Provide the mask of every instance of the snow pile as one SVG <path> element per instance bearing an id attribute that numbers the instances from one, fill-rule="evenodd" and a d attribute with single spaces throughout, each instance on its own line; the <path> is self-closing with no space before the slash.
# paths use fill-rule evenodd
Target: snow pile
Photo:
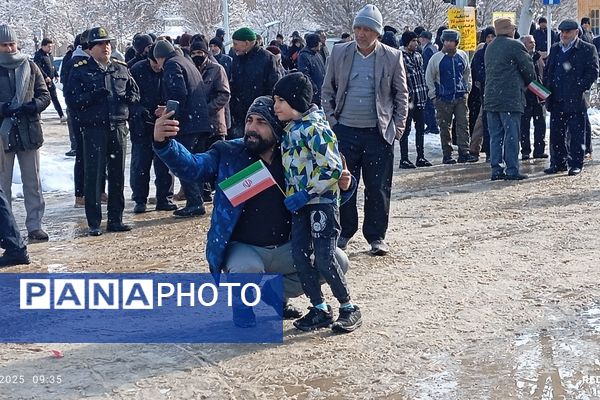
<path id="1" fill-rule="evenodd" d="M 48 154 L 42 148 L 40 151 L 40 170 L 42 185 L 42 190 L 44 193 L 51 192 L 69 192 L 73 191 L 74 185 L 73 174 L 75 158 L 71 157 L 60 156 L 55 154 Z M 23 191 L 20 168 L 16 158 L 13 173 L 12 198 L 23 198 Z"/>

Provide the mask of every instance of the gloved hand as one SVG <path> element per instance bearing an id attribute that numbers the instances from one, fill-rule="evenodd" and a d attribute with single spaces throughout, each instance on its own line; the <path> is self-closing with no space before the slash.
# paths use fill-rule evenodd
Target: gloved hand
<path id="1" fill-rule="evenodd" d="M 310 196 L 306 190 L 303 190 L 285 198 L 284 203 L 287 209 L 292 212 L 296 212 L 305 205 L 310 200 Z"/>
<path id="2" fill-rule="evenodd" d="M 36 114 L 37 112 L 37 108 L 36 104 L 34 100 L 24 104 L 20 107 L 20 111 L 25 114 L 30 114 L 28 115 Z"/>
<path id="3" fill-rule="evenodd" d="M 10 109 L 10 103 L 7 102 L 3 104 L 2 109 L 2 116 L 6 118 L 11 117 L 14 115 L 15 115 L 15 110 Z"/>
<path id="4" fill-rule="evenodd" d="M 100 88 L 102 89 L 97 89 L 95 90 L 91 93 L 93 97 L 97 97 L 102 98 L 109 96 L 111 92 L 108 89 L 104 88 Z"/>

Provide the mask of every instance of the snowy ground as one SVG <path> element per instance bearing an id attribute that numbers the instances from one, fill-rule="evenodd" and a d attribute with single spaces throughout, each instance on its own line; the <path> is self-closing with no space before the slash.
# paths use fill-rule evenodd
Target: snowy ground
<path id="1" fill-rule="evenodd" d="M 459 399 L 592 399 L 600 397 L 600 272 L 598 265 L 600 242 L 600 169 L 596 161 L 588 163 L 580 177 L 545 176 L 546 160 L 531 160 L 522 166 L 531 179 L 519 183 L 489 181 L 489 164 L 482 162 L 471 165 L 442 166 L 437 136 L 426 135 L 426 153 L 435 167 L 395 171 L 388 242 L 393 250 L 389 257 L 370 258 L 364 239 L 358 234 L 350 243 L 348 253 L 352 264 L 348 277 L 356 302 L 363 308 L 364 326 L 352 335 L 336 336 L 325 330 L 309 334 L 299 333 L 286 321 L 283 345 L 56 345 L 36 344 L 0 346 L 0 375 L 62 375 L 62 384 L 0 385 L 0 399 Z M 79 271 L 122 272 L 206 272 L 204 249 L 209 217 L 175 221 L 168 212 L 154 212 L 134 216 L 131 201 L 126 203 L 125 222 L 134 225 L 131 232 L 87 238 L 84 210 L 73 208 L 71 160 L 62 155 L 68 150 L 67 127 L 48 117 L 44 126 L 46 137 L 42 162 L 47 204 L 45 223 L 51 242 L 29 245 L 33 263 L 26 267 L 8 268 L 5 272 Z M 23 227 L 24 215 L 22 199 L 13 202 L 18 222 Z M 50 358 L 50 349 L 64 350 L 65 358 Z M 600 128 L 600 112 L 591 112 L 594 128 Z M 305 299 L 294 299 L 296 306 L 308 306 Z"/>

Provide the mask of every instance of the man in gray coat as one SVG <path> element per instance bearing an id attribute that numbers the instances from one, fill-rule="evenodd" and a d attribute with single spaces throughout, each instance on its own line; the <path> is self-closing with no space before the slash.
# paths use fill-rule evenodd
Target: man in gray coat
<path id="1" fill-rule="evenodd" d="M 519 162 L 520 124 L 526 102 L 524 91 L 526 86 L 536 78 L 533 62 L 522 42 L 513 39 L 515 27 L 509 18 L 500 18 L 494 22 L 497 38 L 490 43 L 484 57 L 486 76 L 485 84 L 484 109 L 487 113 L 488 127 L 490 134 L 491 180 L 521 180 L 528 177 L 519 173 Z"/>
<path id="2" fill-rule="evenodd" d="M 340 152 L 345 156 L 350 173 L 360 180 L 361 171 L 365 187 L 363 235 L 370 244 L 372 255 L 385 255 L 390 251 L 384 241 L 388 225 L 393 163 L 393 144 L 395 139 L 402 137 L 408 112 L 408 92 L 402 52 L 378 42 L 378 38 L 383 32 L 383 21 L 381 13 L 374 5 L 368 4 L 357 13 L 353 25 L 355 41 L 334 46 L 328 61 L 326 73 L 322 89 L 322 107 L 338 139 Z M 358 231 L 358 214 L 355 194 L 340 209 L 341 235 L 337 245 L 344 250 L 350 238 Z"/>
<path id="3" fill-rule="evenodd" d="M 38 149 L 43 145 L 43 135 L 40 123 L 40 113 L 49 105 L 51 98 L 42 74 L 37 66 L 18 50 L 16 33 L 8 25 L 0 25 L 0 142 L 2 146 L 0 150 L 0 185 L 4 190 L 9 203 L 11 198 L 11 187 L 15 157 L 18 159 L 22 177 L 25 208 L 27 213 L 26 224 L 29 240 L 48 241 L 48 235 L 42 229 L 42 220 L 45 209 L 39 170 L 40 162 Z"/>

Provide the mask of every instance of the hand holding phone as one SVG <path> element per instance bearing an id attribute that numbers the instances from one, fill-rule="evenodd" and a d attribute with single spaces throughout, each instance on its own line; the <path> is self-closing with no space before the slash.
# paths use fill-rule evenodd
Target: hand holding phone
<path id="1" fill-rule="evenodd" d="M 173 111 L 176 113 L 170 118 L 172 119 L 176 119 L 179 106 L 179 102 L 175 100 L 168 100 L 166 104 L 166 108 L 165 113 L 169 113 L 169 112 Z"/>

